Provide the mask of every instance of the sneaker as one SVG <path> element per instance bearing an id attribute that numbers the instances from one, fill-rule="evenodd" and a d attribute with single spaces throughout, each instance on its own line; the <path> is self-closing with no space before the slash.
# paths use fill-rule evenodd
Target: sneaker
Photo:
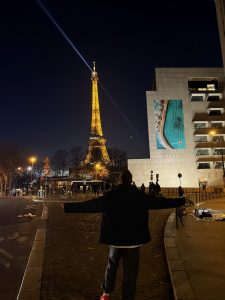
<path id="1" fill-rule="evenodd" d="M 100 300 L 109 300 L 109 295 L 104 293 L 103 294 L 102 296 L 101 294 Z"/>

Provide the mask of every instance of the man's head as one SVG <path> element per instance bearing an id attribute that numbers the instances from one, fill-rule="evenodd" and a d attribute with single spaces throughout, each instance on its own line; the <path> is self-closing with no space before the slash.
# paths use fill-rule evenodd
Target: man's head
<path id="1" fill-rule="evenodd" d="M 130 184 L 132 183 L 132 175 L 130 171 L 128 170 L 126 170 L 122 172 L 121 177 L 122 184 L 127 184 L 125 185 Z"/>

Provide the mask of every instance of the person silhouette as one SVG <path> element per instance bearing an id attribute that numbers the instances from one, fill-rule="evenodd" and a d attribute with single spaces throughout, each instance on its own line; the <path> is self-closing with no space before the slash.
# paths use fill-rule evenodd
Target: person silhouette
<path id="1" fill-rule="evenodd" d="M 149 218 L 148 209 L 159 209 L 177 207 L 184 205 L 186 199 L 182 198 L 167 198 L 153 194 L 148 195 L 132 184 L 132 175 L 130 171 L 126 170 L 121 175 L 121 180 L 122 184 L 102 196 L 85 201 L 79 202 L 68 202 L 63 205 L 65 213 L 95 213 L 102 212 L 102 218 L 100 236 L 100 243 L 109 245 L 108 261 L 104 279 L 102 285 L 103 293 L 100 297 L 100 300 L 109 300 L 110 295 L 114 289 L 119 261 L 123 258 L 122 300 L 134 300 L 135 296 L 137 275 L 138 275 L 140 246 L 151 241 L 149 226 Z"/>

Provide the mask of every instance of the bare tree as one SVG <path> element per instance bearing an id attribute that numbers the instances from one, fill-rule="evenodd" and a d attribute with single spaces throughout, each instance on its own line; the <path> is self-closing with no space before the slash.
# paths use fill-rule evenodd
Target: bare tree
<path id="1" fill-rule="evenodd" d="M 127 155 L 126 151 L 116 148 L 109 148 L 108 151 L 112 166 L 119 172 L 125 168 L 127 168 Z"/>
<path id="2" fill-rule="evenodd" d="M 9 145 L 1 144 L 0 147 L 0 183 L 1 193 L 2 195 L 6 195 L 7 190 L 7 186 L 11 191 L 12 183 L 12 178 L 16 170 L 19 166 L 23 165 L 24 161 L 24 158 L 22 154 L 22 149 L 17 145 Z"/>
<path id="3" fill-rule="evenodd" d="M 80 167 L 83 156 L 84 155 L 81 147 L 79 146 L 75 146 L 69 151 L 70 161 L 71 164 L 73 166 L 71 167 L 78 168 Z"/>
<path id="4" fill-rule="evenodd" d="M 62 176 L 64 173 L 68 165 L 67 160 L 68 156 L 68 152 L 64 150 L 59 150 L 55 152 L 55 153 L 51 159 L 52 164 L 52 168 L 54 171 L 56 176 Z"/>
<path id="5" fill-rule="evenodd" d="M 116 148 L 109 148 L 108 151 L 111 162 L 109 169 L 109 178 L 108 176 L 109 181 L 110 181 L 116 184 L 119 182 L 120 178 L 120 173 L 125 169 L 127 169 L 127 155 L 126 151 Z"/>

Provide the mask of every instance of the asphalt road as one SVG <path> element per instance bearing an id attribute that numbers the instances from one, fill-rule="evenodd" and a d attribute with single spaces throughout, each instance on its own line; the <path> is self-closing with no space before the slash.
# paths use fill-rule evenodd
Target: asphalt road
<path id="1" fill-rule="evenodd" d="M 16 197 L 10 197 L 4 198 L 0 197 L 0 299 L 8 300 L 12 300 L 16 299 L 30 253 L 37 228 L 39 223 L 41 210 L 41 205 L 35 203 L 29 199 Z"/>

